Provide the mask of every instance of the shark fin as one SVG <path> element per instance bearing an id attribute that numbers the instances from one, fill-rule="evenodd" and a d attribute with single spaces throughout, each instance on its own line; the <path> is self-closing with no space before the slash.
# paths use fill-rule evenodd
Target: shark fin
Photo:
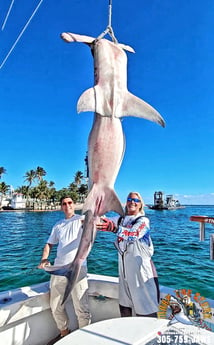
<path id="1" fill-rule="evenodd" d="M 90 111 L 94 112 L 96 111 L 95 106 L 95 91 L 94 87 L 92 87 L 83 92 L 78 101 L 77 106 L 77 111 L 78 113 L 83 112 Z"/>
<path id="2" fill-rule="evenodd" d="M 165 122 L 159 113 L 150 105 L 141 99 L 132 94 L 132 93 L 128 92 L 128 93 L 124 98 L 122 114 L 120 115 L 115 115 L 118 117 L 129 116 L 133 116 L 142 118 L 155 122 L 159 124 L 163 127 L 165 127 Z"/>
<path id="3" fill-rule="evenodd" d="M 100 186 L 95 183 L 92 187 L 84 203 L 82 212 L 83 214 L 87 211 L 90 210 L 94 210 L 92 211 L 95 217 L 96 216 L 101 216 L 110 211 L 114 211 L 120 215 L 124 215 L 124 211 L 119 199 L 113 189 L 112 189 L 108 187 L 100 188 Z"/>
<path id="4" fill-rule="evenodd" d="M 83 92 L 78 101 L 77 106 L 77 113 L 90 111 L 95 112 L 101 115 L 102 116 L 106 116 L 111 117 L 112 115 L 112 111 L 111 107 L 107 101 L 106 103 L 106 96 L 101 87 L 98 84 L 91 88 L 90 88 Z"/>
<path id="5" fill-rule="evenodd" d="M 123 104 L 122 108 L 120 112 L 115 114 L 115 117 L 133 116 L 143 118 L 159 124 L 163 127 L 165 127 L 165 121 L 161 116 L 158 111 L 157 111 L 150 105 L 138 97 L 127 91 L 123 99 Z M 96 112 L 103 116 L 107 116 L 112 117 L 112 111 L 111 107 L 108 102 L 105 101 L 105 98 L 99 85 L 97 85 L 92 88 L 86 90 L 80 97 L 78 101 L 77 108 L 78 113 L 83 112 L 89 111 Z"/>

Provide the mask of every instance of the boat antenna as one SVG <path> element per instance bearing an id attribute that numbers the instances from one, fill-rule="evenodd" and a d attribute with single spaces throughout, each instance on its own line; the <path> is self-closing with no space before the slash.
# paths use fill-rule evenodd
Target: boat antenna
<path id="1" fill-rule="evenodd" d="M 4 21 L 2 25 L 1 31 L 2 30 L 3 31 L 9 16 L 12 9 L 12 7 L 14 3 L 15 0 L 11 0 L 11 2 L 7 13 Z"/>
<path id="2" fill-rule="evenodd" d="M 39 4 L 36 7 L 29 19 L 22 30 L 18 36 L 16 40 L 12 46 L 8 53 L 2 62 L 0 66 L 0 70 L 2 68 L 7 60 L 14 49 L 16 45 L 20 39 L 30 23 L 34 16 L 38 10 L 43 1 L 44 0 L 40 0 Z"/>
<path id="3" fill-rule="evenodd" d="M 107 34 L 109 34 L 112 39 L 112 40 L 114 43 L 118 43 L 118 42 L 114 34 L 114 32 L 112 26 L 112 0 L 109 0 L 109 4 L 108 9 L 109 7 L 108 16 L 108 24 L 106 28 L 97 38 L 97 40 L 101 39 L 102 38 Z"/>

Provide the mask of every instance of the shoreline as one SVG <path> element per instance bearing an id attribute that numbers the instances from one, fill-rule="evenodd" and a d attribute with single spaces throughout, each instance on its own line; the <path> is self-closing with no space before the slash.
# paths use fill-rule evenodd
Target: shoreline
<path id="1" fill-rule="evenodd" d="M 9 210 L 0 209 L 0 212 L 48 212 L 61 211 L 61 210 L 60 206 L 59 208 L 49 209 L 7 209 Z M 78 210 L 82 210 L 83 206 L 82 202 L 81 204 L 77 203 L 76 205 L 75 203 L 75 211 Z"/>

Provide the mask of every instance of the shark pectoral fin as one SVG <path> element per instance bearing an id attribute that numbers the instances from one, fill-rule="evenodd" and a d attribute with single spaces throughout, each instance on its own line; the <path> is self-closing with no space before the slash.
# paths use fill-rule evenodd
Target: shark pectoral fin
<path id="1" fill-rule="evenodd" d="M 113 189 L 112 189 L 108 187 L 103 187 L 96 184 L 94 184 L 87 197 L 83 206 L 83 211 L 82 209 L 83 214 L 87 212 L 88 210 L 92 210 L 93 215 L 96 216 L 101 216 L 110 211 L 114 211 L 120 215 L 124 215 L 124 211 L 119 199 Z"/>
<path id="2" fill-rule="evenodd" d="M 112 108 L 106 100 L 107 96 L 101 87 L 98 84 L 91 88 L 86 90 L 80 97 L 77 104 L 77 113 L 90 111 L 95 112 L 102 116 L 105 116 L 112 117 Z"/>
<path id="3" fill-rule="evenodd" d="M 122 216 L 124 216 L 124 210 L 118 197 L 114 191 L 115 190 L 109 189 L 108 188 L 105 192 L 105 196 L 106 208 L 105 212 L 102 214 L 104 214 L 110 210 L 114 211 Z"/>
<path id="4" fill-rule="evenodd" d="M 132 93 L 128 92 L 128 94 L 124 97 L 124 101 L 122 113 L 122 116 L 133 116 L 143 118 L 159 124 L 163 127 L 165 127 L 165 122 L 164 120 L 158 112 L 150 105 L 141 99 L 132 94 Z"/>
<path id="5" fill-rule="evenodd" d="M 94 87 L 89 89 L 88 89 L 84 92 L 83 93 L 80 97 L 77 104 L 77 111 L 78 113 L 83 112 L 90 111 L 94 112 L 96 111 L 95 106 L 95 92 Z"/>

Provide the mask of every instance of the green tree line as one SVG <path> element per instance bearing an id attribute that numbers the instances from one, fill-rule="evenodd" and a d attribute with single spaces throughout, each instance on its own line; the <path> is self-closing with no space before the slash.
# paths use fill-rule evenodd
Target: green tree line
<path id="1" fill-rule="evenodd" d="M 88 187 L 86 183 L 83 183 L 84 177 L 83 173 L 81 171 L 77 171 L 74 176 L 74 180 L 70 183 L 68 187 L 63 188 L 59 190 L 56 190 L 54 181 L 48 181 L 44 178 L 47 174 L 43 167 L 38 166 L 36 169 L 32 169 L 26 172 L 23 178 L 26 184 L 16 188 L 14 192 L 23 194 L 27 199 L 33 199 L 43 201 L 59 202 L 60 198 L 65 195 L 70 195 L 74 202 L 83 202 L 86 196 L 88 191 Z M 0 182 L 0 202 L 2 197 L 7 195 L 10 190 L 10 186 L 4 182 Z M 6 169 L 4 167 L 0 167 L 0 181 L 3 175 L 7 173 Z"/>

